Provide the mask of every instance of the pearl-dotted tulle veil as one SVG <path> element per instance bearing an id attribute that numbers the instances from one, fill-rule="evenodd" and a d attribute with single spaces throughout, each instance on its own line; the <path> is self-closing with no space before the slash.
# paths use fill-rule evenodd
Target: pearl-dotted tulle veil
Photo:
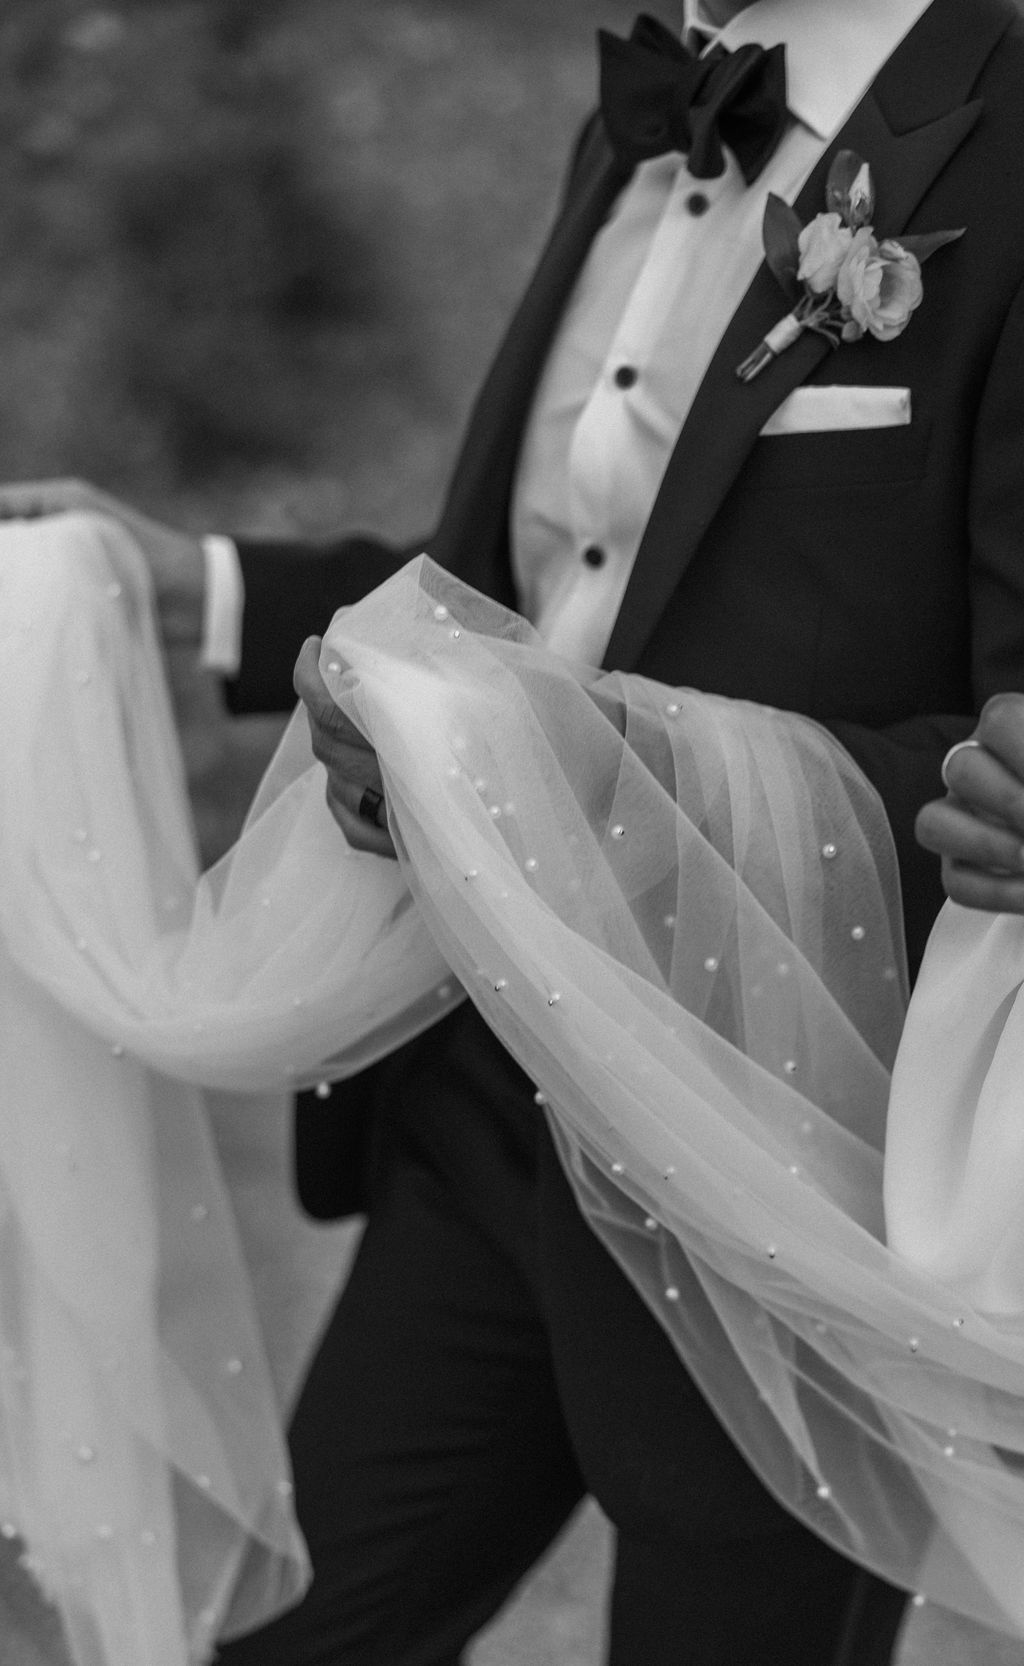
<path id="1" fill-rule="evenodd" d="M 531 1076 L 588 1220 L 650 1306 L 733 1437 L 776 1496 L 829 1542 L 895 1581 L 988 1624 L 1024 1635 L 1024 1274 L 1017 1204 L 1024 1176 L 1012 1015 L 1022 954 L 1016 926 L 999 935 L 994 973 L 989 924 L 946 918 L 898 1072 L 882 1208 L 887 1103 L 906 996 L 895 861 L 881 804 L 846 753 L 810 721 L 569 664 L 548 653 L 525 624 L 420 559 L 329 627 L 321 667 L 332 696 L 372 739 L 381 759 L 398 864 L 351 853 L 329 815 L 301 714 L 288 731 L 235 849 L 198 883 L 181 772 L 140 563 L 124 535 L 103 522 L 67 519 L 6 530 L 0 543 L 0 695 L 5 757 L 0 804 L 0 1526 L 59 1612 L 76 1666 L 177 1666 L 206 1657 L 216 1630 L 245 1628 L 298 1594 L 305 1574 L 279 1425 L 316 1324 L 298 1300 L 319 1253 L 291 1202 L 278 1154 L 292 1085 L 352 1074 L 469 996 Z M 971 1000 L 955 997 L 966 942 Z M 344 1115 L 343 1088 L 323 1114 Z"/>

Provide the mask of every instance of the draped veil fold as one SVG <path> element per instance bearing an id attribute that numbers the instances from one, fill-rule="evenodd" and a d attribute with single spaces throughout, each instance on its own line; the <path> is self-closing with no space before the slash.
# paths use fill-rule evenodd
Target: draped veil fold
<path id="1" fill-rule="evenodd" d="M 896 860 L 878 796 L 842 749 L 810 720 L 562 662 L 521 621 L 420 558 L 329 627 L 320 667 L 333 697 L 378 748 L 399 863 L 351 853 L 329 815 L 302 713 L 293 720 L 233 851 L 200 879 L 142 563 L 125 534 L 103 520 L 67 517 L 5 530 L 0 541 L 0 704 L 6 745 L 0 809 L 0 1526 L 58 1609 L 76 1666 L 174 1666 L 205 1657 L 219 1628 L 244 1629 L 298 1595 L 306 1575 L 279 1426 L 320 1317 L 298 1298 L 320 1277 L 329 1242 L 299 1220 L 281 1169 L 281 1135 L 293 1086 L 355 1073 L 469 997 L 531 1076 L 585 1216 L 658 1318 L 718 1415 L 768 1486 L 802 1520 L 863 1564 L 980 1622 L 1024 1636 L 1024 1266 L 1014 1204 L 1024 1165 L 1013 1087 L 1021 929 L 945 915 L 889 1092 L 906 1000 Z"/>

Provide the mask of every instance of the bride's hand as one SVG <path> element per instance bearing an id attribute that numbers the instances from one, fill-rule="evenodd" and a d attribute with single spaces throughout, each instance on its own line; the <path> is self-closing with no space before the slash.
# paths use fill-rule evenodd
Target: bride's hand
<path id="1" fill-rule="evenodd" d="M 948 757 L 945 778 L 949 791 L 946 798 L 926 804 L 917 817 L 916 832 L 920 844 L 941 856 L 943 884 L 951 900 L 969 908 L 1024 914 L 1024 694 L 1006 693 L 992 697 L 984 707 L 969 745 L 958 748 Z"/>
<path id="2" fill-rule="evenodd" d="M 331 813 L 352 848 L 394 858 L 395 849 L 386 825 L 386 802 L 376 754 L 363 735 L 336 706 L 319 672 L 320 637 L 307 638 L 296 662 L 293 680 L 296 693 L 306 708 L 314 754 L 327 770 L 326 802 Z"/>
<path id="3" fill-rule="evenodd" d="M 201 639 L 205 577 L 202 549 L 198 539 L 145 516 L 107 493 L 78 480 L 51 480 L 46 481 L 0 484 L 0 519 L 29 519 L 68 512 L 89 513 L 109 517 L 126 528 L 135 539 L 147 563 L 152 579 L 162 635 L 166 644 L 198 646 Z"/>

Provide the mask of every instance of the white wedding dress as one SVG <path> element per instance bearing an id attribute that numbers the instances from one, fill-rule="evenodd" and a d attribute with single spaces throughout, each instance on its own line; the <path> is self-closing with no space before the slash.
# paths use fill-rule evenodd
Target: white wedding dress
<path id="1" fill-rule="evenodd" d="M 279 1426 L 320 1317 L 302 1294 L 317 1280 L 325 1240 L 298 1219 L 281 1161 L 291 1088 L 353 1073 L 470 997 L 533 1078 L 586 1217 L 648 1303 L 738 1444 L 778 1498 L 831 1543 L 887 1577 L 995 1628 L 1024 1637 L 1024 1128 L 1017 992 L 1024 967 L 1024 923 L 946 912 L 937 928 L 889 1091 L 906 999 L 895 858 L 878 798 L 842 749 L 814 724 L 785 714 L 571 665 L 548 653 L 524 623 L 420 559 L 330 626 L 320 665 L 333 696 L 373 740 L 380 756 L 399 863 L 351 853 L 328 813 L 302 713 L 292 722 L 235 849 L 200 881 L 143 568 L 126 535 L 104 521 L 68 517 L 5 529 L 0 539 L 0 714 L 4 735 L 0 847 L 0 1527 L 60 1616 L 73 1666 L 182 1666 L 207 1659 L 217 1633 L 247 1628 L 298 1596 L 306 1575 Z"/>

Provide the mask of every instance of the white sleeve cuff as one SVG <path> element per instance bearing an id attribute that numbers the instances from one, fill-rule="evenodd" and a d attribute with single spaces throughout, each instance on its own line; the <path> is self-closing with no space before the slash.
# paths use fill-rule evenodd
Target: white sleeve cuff
<path id="1" fill-rule="evenodd" d="M 241 661 L 241 644 L 244 603 L 244 584 L 238 552 L 232 539 L 211 533 L 201 539 L 205 565 L 204 613 L 200 654 L 200 667 L 230 676 L 237 675 Z"/>

